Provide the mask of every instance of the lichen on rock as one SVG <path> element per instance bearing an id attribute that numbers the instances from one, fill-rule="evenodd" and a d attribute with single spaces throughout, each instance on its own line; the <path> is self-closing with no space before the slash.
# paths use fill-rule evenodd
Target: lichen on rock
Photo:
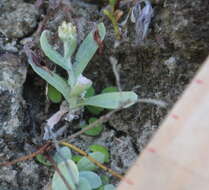
<path id="1" fill-rule="evenodd" d="M 34 5 L 27 3 L 17 3 L 12 3 L 11 4 L 7 3 L 3 6 L 2 4 L 2 8 L 0 7 L 0 17 L 0 32 L 1 32 L 9 38 L 22 38 L 32 33 L 37 25 L 38 11 L 35 7 Z"/>
<path id="2" fill-rule="evenodd" d="M 27 72 L 26 65 L 22 64 L 21 60 L 18 56 L 11 54 L 6 53 L 6 54 L 0 56 L 0 97 L 1 101 L 0 108 L 1 112 L 0 113 L 0 137 L 16 138 L 21 131 L 21 127 L 23 124 L 24 117 L 23 102 L 22 94 L 23 86 L 26 76 L 26 70 Z"/>

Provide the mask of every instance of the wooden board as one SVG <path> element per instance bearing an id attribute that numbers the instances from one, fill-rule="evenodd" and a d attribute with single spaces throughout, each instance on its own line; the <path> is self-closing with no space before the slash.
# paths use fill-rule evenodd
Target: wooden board
<path id="1" fill-rule="evenodd" d="M 118 190 L 209 190 L 209 58 L 208 58 L 181 98 L 176 104 L 160 128 L 155 136 L 143 152 L 120 185 L 119 185 Z"/>

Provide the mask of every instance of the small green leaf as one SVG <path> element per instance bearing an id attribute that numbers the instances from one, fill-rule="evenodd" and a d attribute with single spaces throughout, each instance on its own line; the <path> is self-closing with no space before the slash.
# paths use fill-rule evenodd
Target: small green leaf
<path id="1" fill-rule="evenodd" d="M 108 163 L 109 161 L 110 154 L 109 153 L 107 148 L 101 145 L 95 144 L 90 146 L 89 145 L 88 150 L 89 150 L 93 152 L 100 152 L 104 154 L 105 156 L 105 163 Z"/>
<path id="2" fill-rule="evenodd" d="M 107 93 L 114 92 L 118 92 L 118 88 L 116 87 L 107 87 L 103 89 L 101 93 Z"/>
<path id="3" fill-rule="evenodd" d="M 108 184 L 104 186 L 104 190 L 116 190 L 116 189 L 112 184 Z"/>
<path id="4" fill-rule="evenodd" d="M 102 113 L 101 112 L 105 109 L 104 108 L 93 106 L 86 106 L 86 108 L 90 113 L 94 115 L 98 115 Z"/>
<path id="5" fill-rule="evenodd" d="M 128 107 L 132 105 L 136 102 L 138 98 L 136 94 L 134 92 L 129 91 L 125 92 L 119 92 L 105 93 L 91 97 L 85 99 L 83 103 L 80 104 L 84 106 L 87 105 L 102 107 L 108 109 L 115 109 L 120 108 L 123 104 L 127 104 L 123 107 Z"/>
<path id="6" fill-rule="evenodd" d="M 47 57 L 52 61 L 63 68 L 63 69 L 68 70 L 70 69 L 68 68 L 66 62 L 67 64 L 67 62 L 62 55 L 60 55 L 57 51 L 53 49 L 51 45 L 48 43 L 47 36 L 48 30 L 47 32 L 46 30 L 42 32 L 40 39 L 41 48 L 44 52 Z"/>
<path id="7" fill-rule="evenodd" d="M 72 159 L 76 164 L 80 159 L 84 158 L 82 156 L 78 155 L 74 155 L 73 157 L 72 155 Z"/>
<path id="8" fill-rule="evenodd" d="M 87 65 L 92 58 L 98 48 L 98 44 L 97 43 L 94 39 L 94 31 L 90 32 L 84 41 L 83 41 L 78 50 L 75 57 L 75 64 L 73 65 L 73 69 L 75 72 L 75 76 L 76 78 L 82 74 Z M 103 23 L 101 23 L 97 25 L 97 26 L 101 40 L 103 40 L 105 36 L 106 30 L 105 32 L 105 27 Z"/>
<path id="9" fill-rule="evenodd" d="M 58 167 L 60 171 L 65 178 L 72 189 L 72 190 L 76 190 L 76 184 L 75 186 L 74 181 L 75 180 L 76 183 L 79 183 L 79 174 L 78 169 L 74 162 L 72 160 L 68 160 L 68 166 L 69 164 L 74 180 L 72 179 L 71 174 L 70 176 L 69 171 L 66 166 L 64 162 L 60 162 L 62 163 L 58 164 Z M 52 179 L 52 190 L 68 190 L 67 186 L 65 184 L 59 174 L 58 174 L 56 170 L 55 172 Z"/>
<path id="10" fill-rule="evenodd" d="M 92 87 L 88 88 L 87 92 L 86 90 L 85 98 L 87 98 L 93 96 L 95 93 L 95 89 L 91 86 Z"/>
<path id="11" fill-rule="evenodd" d="M 60 153 L 59 155 L 59 153 L 57 151 L 53 157 L 54 161 L 56 161 L 57 165 L 58 164 L 62 162 L 64 162 L 64 160 L 60 157 L 60 154 L 62 155 L 66 160 L 67 158 L 67 160 L 72 158 L 72 154 L 70 149 L 67 147 L 61 147 L 59 151 L 60 151 Z"/>
<path id="12" fill-rule="evenodd" d="M 66 79 L 64 79 L 55 73 L 52 72 L 45 69 L 41 67 L 36 65 L 30 61 L 30 59 L 29 58 L 29 62 L 35 72 L 45 80 L 51 85 L 59 91 L 65 98 L 67 100 L 69 99 L 70 89 L 70 88 L 65 80 Z"/>
<path id="13" fill-rule="evenodd" d="M 91 186 L 86 178 L 80 177 L 79 180 L 79 184 L 77 190 L 92 190 Z"/>
<path id="14" fill-rule="evenodd" d="M 46 157 L 41 154 L 39 154 L 36 156 L 36 160 L 42 164 L 46 166 L 51 166 L 52 164 L 45 158 Z"/>
<path id="15" fill-rule="evenodd" d="M 54 103 L 60 103 L 62 99 L 62 94 L 52 86 L 49 84 L 48 83 L 48 88 L 47 95 L 50 100 Z"/>
<path id="16" fill-rule="evenodd" d="M 77 166 L 80 172 L 81 171 L 93 171 L 97 169 L 97 166 L 93 163 L 88 158 L 84 157 L 77 163 Z M 88 154 L 99 162 L 102 163 L 104 163 L 105 156 L 103 156 L 105 155 L 99 152 L 96 152 Z"/>
<path id="17" fill-rule="evenodd" d="M 95 189 L 101 186 L 102 184 L 101 178 L 95 173 L 91 171 L 81 171 L 80 173 L 79 171 L 79 176 L 84 178 L 88 180 L 89 184 L 90 184 L 92 189 Z"/>
<path id="18" fill-rule="evenodd" d="M 103 128 L 104 128 L 102 124 L 98 124 L 97 126 L 84 132 L 84 134 L 92 136 L 97 136 L 102 132 Z M 89 119 L 89 124 L 90 124 L 96 121 L 98 119 L 93 117 Z M 88 125 L 84 125 L 84 126 L 81 127 L 83 128 L 88 127 Z"/>

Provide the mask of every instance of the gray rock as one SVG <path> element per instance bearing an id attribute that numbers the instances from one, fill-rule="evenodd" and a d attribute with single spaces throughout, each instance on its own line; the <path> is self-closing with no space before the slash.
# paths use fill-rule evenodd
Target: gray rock
<path id="1" fill-rule="evenodd" d="M 27 3 L 20 3 L 14 4 L 16 3 L 12 3 L 10 4 L 5 4 L 9 6 L 2 7 L 2 14 L 0 14 L 0 31 L 9 38 L 22 38 L 28 35 L 33 32 L 33 31 L 37 25 L 38 12 L 34 5 Z"/>
<path id="2" fill-rule="evenodd" d="M 18 186 L 17 181 L 17 177 L 16 179 L 17 173 L 17 171 L 12 169 L 11 167 L 2 167 L 0 171 L 0 179 L 1 185 L 6 186 L 7 183 L 11 184 L 13 187 L 17 187 Z"/>
<path id="3" fill-rule="evenodd" d="M 19 168 L 18 178 L 19 186 L 20 187 L 29 187 L 31 184 L 31 179 L 33 183 L 33 187 L 30 189 L 38 189 L 38 188 L 40 185 L 39 179 L 40 181 L 39 173 L 40 169 L 38 165 L 38 164 L 33 161 L 28 161 L 30 162 L 25 161 L 27 162 L 22 162 L 18 164 Z M 25 180 L 22 180 L 23 179 Z"/>
<path id="4" fill-rule="evenodd" d="M 22 0 L 14 0 L 16 1 L 12 0 L 1 0 L 0 3 L 0 16 L 1 16 L 6 12 L 10 12 L 15 10 L 18 4 L 22 3 L 24 1 Z"/>
<path id="5" fill-rule="evenodd" d="M 0 106 L 1 113 L 0 114 L 0 137 L 9 138 L 16 138 L 21 131 L 21 127 L 23 124 L 24 115 L 23 111 L 23 101 L 22 94 L 23 84 L 25 80 L 26 76 L 26 67 L 22 62 L 21 64 L 21 60 L 19 57 L 12 54 L 5 54 L 1 56 L 0 57 L 0 97 L 1 101 Z"/>

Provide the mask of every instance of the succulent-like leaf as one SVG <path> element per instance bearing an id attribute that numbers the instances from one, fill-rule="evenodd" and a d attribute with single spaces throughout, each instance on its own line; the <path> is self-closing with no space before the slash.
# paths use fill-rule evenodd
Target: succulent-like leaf
<path id="1" fill-rule="evenodd" d="M 40 163 L 46 166 L 51 166 L 52 165 L 42 154 L 38 154 L 36 157 L 36 160 Z"/>
<path id="2" fill-rule="evenodd" d="M 79 177 L 82 177 L 88 180 L 89 184 L 90 184 L 92 189 L 95 189 L 101 186 L 102 184 L 101 178 L 95 173 L 91 171 L 83 171 L 79 172 Z"/>
<path id="3" fill-rule="evenodd" d="M 84 157 L 77 163 L 77 166 L 80 172 L 81 171 L 85 171 L 87 170 L 92 171 L 97 169 L 97 166 L 93 163 L 88 158 Z M 102 163 L 104 163 L 105 157 L 105 155 L 100 152 L 95 152 L 90 154 L 88 154 L 99 162 Z"/>
<path id="4" fill-rule="evenodd" d="M 75 72 L 75 76 L 76 78 L 82 74 L 87 65 L 92 58 L 98 48 L 98 45 L 94 38 L 94 31 L 91 31 L 86 38 L 82 43 L 79 48 L 76 54 L 75 61 L 73 68 L 74 72 Z M 97 25 L 97 26 L 101 40 L 103 40 L 105 36 L 106 31 L 103 23 L 101 23 Z"/>
<path id="5" fill-rule="evenodd" d="M 138 97 L 134 92 L 129 91 L 125 92 L 118 92 L 106 93 L 102 94 L 87 98 L 80 104 L 84 106 L 87 105 L 89 105 L 93 106 L 102 107 L 108 109 L 116 109 L 122 107 L 120 106 L 128 107 L 132 105 L 137 101 Z"/>
<path id="6" fill-rule="evenodd" d="M 68 189 L 60 176 L 57 172 L 56 170 L 53 176 L 52 183 L 52 190 L 68 190 Z M 74 182 L 69 173 L 69 171 L 66 166 L 64 162 L 60 162 L 62 163 L 58 164 L 58 167 L 60 171 L 65 178 L 72 189 L 72 190 L 76 190 L 76 184 L 75 186 Z M 74 162 L 72 160 L 68 160 L 68 165 L 69 165 L 73 175 L 76 182 L 77 184 L 79 181 L 79 174 L 78 169 Z"/>
<path id="7" fill-rule="evenodd" d="M 105 162 L 108 163 L 109 161 L 110 154 L 109 153 L 107 148 L 101 145 L 95 144 L 94 144 L 90 146 L 89 145 L 88 150 L 89 150 L 93 152 L 100 152 L 104 154 L 105 156 Z"/>
<path id="8" fill-rule="evenodd" d="M 92 136 L 97 136 L 102 132 L 103 128 L 104 128 L 102 124 L 99 124 L 93 128 L 88 130 L 84 132 L 84 134 Z M 98 118 L 93 117 L 89 119 L 89 124 L 90 124 L 96 121 L 97 119 Z M 88 125 L 84 125 L 84 126 L 81 127 L 83 128 L 88 127 Z"/>
<path id="9" fill-rule="evenodd" d="M 61 155 L 67 160 L 72 158 L 72 154 L 70 149 L 67 147 L 61 147 L 59 151 L 60 151 L 60 153 L 60 154 L 58 152 L 56 152 L 54 156 L 53 157 L 53 158 L 56 162 L 58 164 L 62 162 L 64 162 L 64 161 L 60 156 L 61 153 Z"/>
<path id="10" fill-rule="evenodd" d="M 41 67 L 36 65 L 36 64 L 29 62 L 35 72 L 45 80 L 51 85 L 59 91 L 65 98 L 67 100 L 69 99 L 70 89 L 70 88 L 66 81 L 61 77 L 55 73 L 52 72 L 45 69 Z"/>
<path id="11" fill-rule="evenodd" d="M 52 86 L 49 84 L 48 83 L 47 94 L 48 98 L 54 103 L 60 103 L 62 101 L 62 97 L 61 93 Z"/>
<path id="12" fill-rule="evenodd" d="M 48 42 L 47 37 L 47 35 L 48 31 L 44 30 L 46 31 L 43 31 L 41 35 L 40 40 L 41 47 L 47 57 L 52 61 L 61 67 L 66 70 L 69 70 L 70 69 L 67 64 L 67 62 L 65 58 L 55 50 L 52 47 Z"/>
<path id="13" fill-rule="evenodd" d="M 83 158 L 82 156 L 78 155 L 74 155 L 73 157 L 72 155 L 72 160 L 76 163 Z"/>
<path id="14" fill-rule="evenodd" d="M 92 190 L 91 186 L 86 178 L 80 177 L 79 180 L 79 184 L 77 190 Z"/>

